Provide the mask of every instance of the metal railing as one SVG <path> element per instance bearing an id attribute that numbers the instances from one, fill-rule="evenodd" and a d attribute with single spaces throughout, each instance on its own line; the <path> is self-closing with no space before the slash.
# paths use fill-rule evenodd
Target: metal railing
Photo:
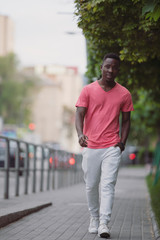
<path id="1" fill-rule="evenodd" d="M 13 192 L 14 187 L 14 195 L 19 197 L 20 193 L 20 179 L 23 183 L 23 188 L 21 184 L 21 188 L 24 194 L 28 194 L 29 190 L 33 193 L 40 191 L 48 190 L 53 189 L 57 189 L 62 187 L 66 187 L 83 181 L 83 176 L 81 168 L 81 164 L 82 158 L 81 154 L 76 154 L 68 152 L 61 150 L 56 150 L 47 146 L 43 145 L 39 145 L 17 139 L 0 136 L 0 172 L 5 174 L 1 177 L 4 178 L 4 199 L 8 199 L 10 194 L 10 187 Z M 13 175 L 10 177 L 11 173 Z M 46 184 L 46 187 L 43 185 Z"/>

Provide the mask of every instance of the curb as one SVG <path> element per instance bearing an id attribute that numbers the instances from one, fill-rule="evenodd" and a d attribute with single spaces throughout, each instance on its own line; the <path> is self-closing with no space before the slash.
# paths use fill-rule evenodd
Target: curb
<path id="1" fill-rule="evenodd" d="M 49 203 L 40 205 L 32 208 L 27 209 L 20 211 L 19 211 L 5 215 L 0 217 L 0 228 L 4 227 L 5 226 L 22 218 L 28 215 L 36 212 L 39 211 L 44 208 L 51 206 L 52 204 L 50 201 Z"/>
<path id="2" fill-rule="evenodd" d="M 151 204 L 151 200 L 150 203 L 150 215 L 152 223 L 153 230 L 154 232 L 155 240 L 160 240 L 160 231 L 156 220 L 155 215 L 152 209 Z"/>
<path id="3" fill-rule="evenodd" d="M 147 189 L 148 195 L 149 205 L 150 209 L 149 209 L 151 221 L 154 235 L 155 239 L 156 240 L 160 240 L 160 230 L 156 220 L 154 212 L 152 208 L 151 202 L 151 198 L 148 186 L 145 178 L 145 181 Z"/>
<path id="4" fill-rule="evenodd" d="M 155 240 L 160 240 L 160 230 L 156 220 L 154 212 L 152 208 L 151 201 L 151 199 L 149 191 L 148 191 L 148 195 L 150 210 L 149 208 L 150 214 L 152 225 L 153 230 L 154 234 Z M 147 188 L 148 189 L 148 185 Z"/>

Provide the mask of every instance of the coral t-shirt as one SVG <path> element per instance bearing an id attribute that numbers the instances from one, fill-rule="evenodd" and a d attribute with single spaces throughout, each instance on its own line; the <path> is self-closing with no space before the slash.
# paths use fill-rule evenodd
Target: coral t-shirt
<path id="1" fill-rule="evenodd" d="M 97 81 L 85 86 L 82 90 L 75 107 L 83 107 L 87 108 L 87 110 L 84 121 L 84 125 L 83 132 L 88 138 L 88 148 L 98 149 L 99 148 L 105 148 L 113 146 L 120 141 L 119 132 L 119 118 L 120 112 L 129 112 L 134 110 L 133 107 L 132 98 L 130 93 L 127 89 L 116 82 L 116 85 L 112 89 L 107 92 L 103 90 Z"/>

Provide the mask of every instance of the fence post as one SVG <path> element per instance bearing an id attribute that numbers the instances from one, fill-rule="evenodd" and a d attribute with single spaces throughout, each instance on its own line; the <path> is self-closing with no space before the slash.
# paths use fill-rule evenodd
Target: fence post
<path id="1" fill-rule="evenodd" d="M 34 144 L 33 146 L 33 150 L 34 148 L 33 153 L 34 154 L 33 157 L 34 155 L 33 162 L 33 187 L 32 190 L 34 194 L 36 191 L 36 150 L 37 148 Z"/>
<path id="2" fill-rule="evenodd" d="M 53 148 L 51 152 L 52 152 L 53 159 L 52 174 L 52 189 L 56 189 L 55 174 L 58 164 L 57 151 L 58 150 L 53 150 Z"/>
<path id="3" fill-rule="evenodd" d="M 5 167 L 5 175 L 4 190 L 4 199 L 8 199 L 9 197 L 9 168 L 10 156 L 10 152 L 9 139 L 6 139 L 6 152 Z"/>
<path id="4" fill-rule="evenodd" d="M 68 158 L 72 153 L 67 152 L 60 150 L 56 150 L 43 145 L 39 145 L 21 140 L 0 136 L 0 137 L 6 141 L 6 145 L 4 169 L 4 199 L 9 199 L 9 191 L 10 181 L 9 177 L 10 173 L 10 148 L 12 141 L 16 142 L 17 147 L 16 148 L 15 169 L 13 169 L 15 173 L 15 196 L 19 196 L 20 192 L 20 179 L 19 172 L 23 169 L 24 177 L 24 194 L 28 194 L 29 186 L 29 178 L 30 170 L 33 171 L 33 175 L 32 192 L 36 192 L 36 175 L 39 166 L 37 162 L 37 148 L 41 148 L 41 158 L 40 181 L 40 191 L 43 191 L 44 179 L 47 180 L 46 185 L 48 191 L 50 188 L 51 180 L 50 178 L 52 177 L 52 185 L 52 189 L 57 189 L 62 187 L 66 187 L 77 183 L 82 180 L 82 174 L 79 168 L 79 164 L 78 160 L 74 166 L 69 166 L 68 162 Z M 20 161 L 21 153 L 21 144 L 25 145 L 25 156 L 24 167 L 25 168 L 21 169 Z M 33 146 L 33 153 L 34 151 L 32 167 L 30 168 L 29 149 L 30 145 Z M 45 158 L 45 150 L 50 154 Z M 51 155 L 53 158 L 53 162 L 50 162 Z M 47 157 L 46 164 L 44 162 Z M 44 171 L 47 172 L 47 174 L 44 174 Z M 53 175 L 51 176 L 51 170 Z M 78 158 L 79 161 L 79 155 Z M 53 165 L 50 164 L 53 163 Z M 47 169 L 46 167 L 47 164 Z"/>
<path id="5" fill-rule="evenodd" d="M 40 186 L 40 191 L 43 191 L 43 179 L 44 165 L 44 156 L 45 158 L 44 153 L 44 147 L 41 147 L 42 152 L 41 161 L 41 173 Z"/>
<path id="6" fill-rule="evenodd" d="M 52 165 L 51 164 L 53 163 L 50 163 L 50 159 L 51 155 L 50 153 L 51 153 L 49 148 L 48 152 L 49 150 L 47 157 L 48 164 L 47 175 L 47 190 L 51 189 L 50 188 L 50 169 Z"/>
<path id="7" fill-rule="evenodd" d="M 16 185 L 15 196 L 19 196 L 19 168 L 20 154 L 20 145 L 18 140 L 17 142 L 17 146 L 15 159 L 15 163 L 16 177 Z"/>
<path id="8" fill-rule="evenodd" d="M 25 187 L 24 194 L 28 194 L 28 179 L 29 171 L 28 173 L 29 167 L 29 145 L 30 144 L 26 143 L 26 156 L 24 164 L 25 166 L 25 172 L 24 170 L 25 178 Z"/>

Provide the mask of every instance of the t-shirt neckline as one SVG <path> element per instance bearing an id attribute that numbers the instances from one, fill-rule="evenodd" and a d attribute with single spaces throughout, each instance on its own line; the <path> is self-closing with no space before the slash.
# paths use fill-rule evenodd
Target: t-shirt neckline
<path id="1" fill-rule="evenodd" d="M 112 91 L 114 88 L 115 90 L 116 85 L 117 87 L 117 82 L 114 83 L 116 83 L 114 87 L 108 91 L 106 91 L 102 88 L 98 82 L 98 80 L 96 80 L 97 83 L 100 88 L 104 93 L 108 93 Z"/>

